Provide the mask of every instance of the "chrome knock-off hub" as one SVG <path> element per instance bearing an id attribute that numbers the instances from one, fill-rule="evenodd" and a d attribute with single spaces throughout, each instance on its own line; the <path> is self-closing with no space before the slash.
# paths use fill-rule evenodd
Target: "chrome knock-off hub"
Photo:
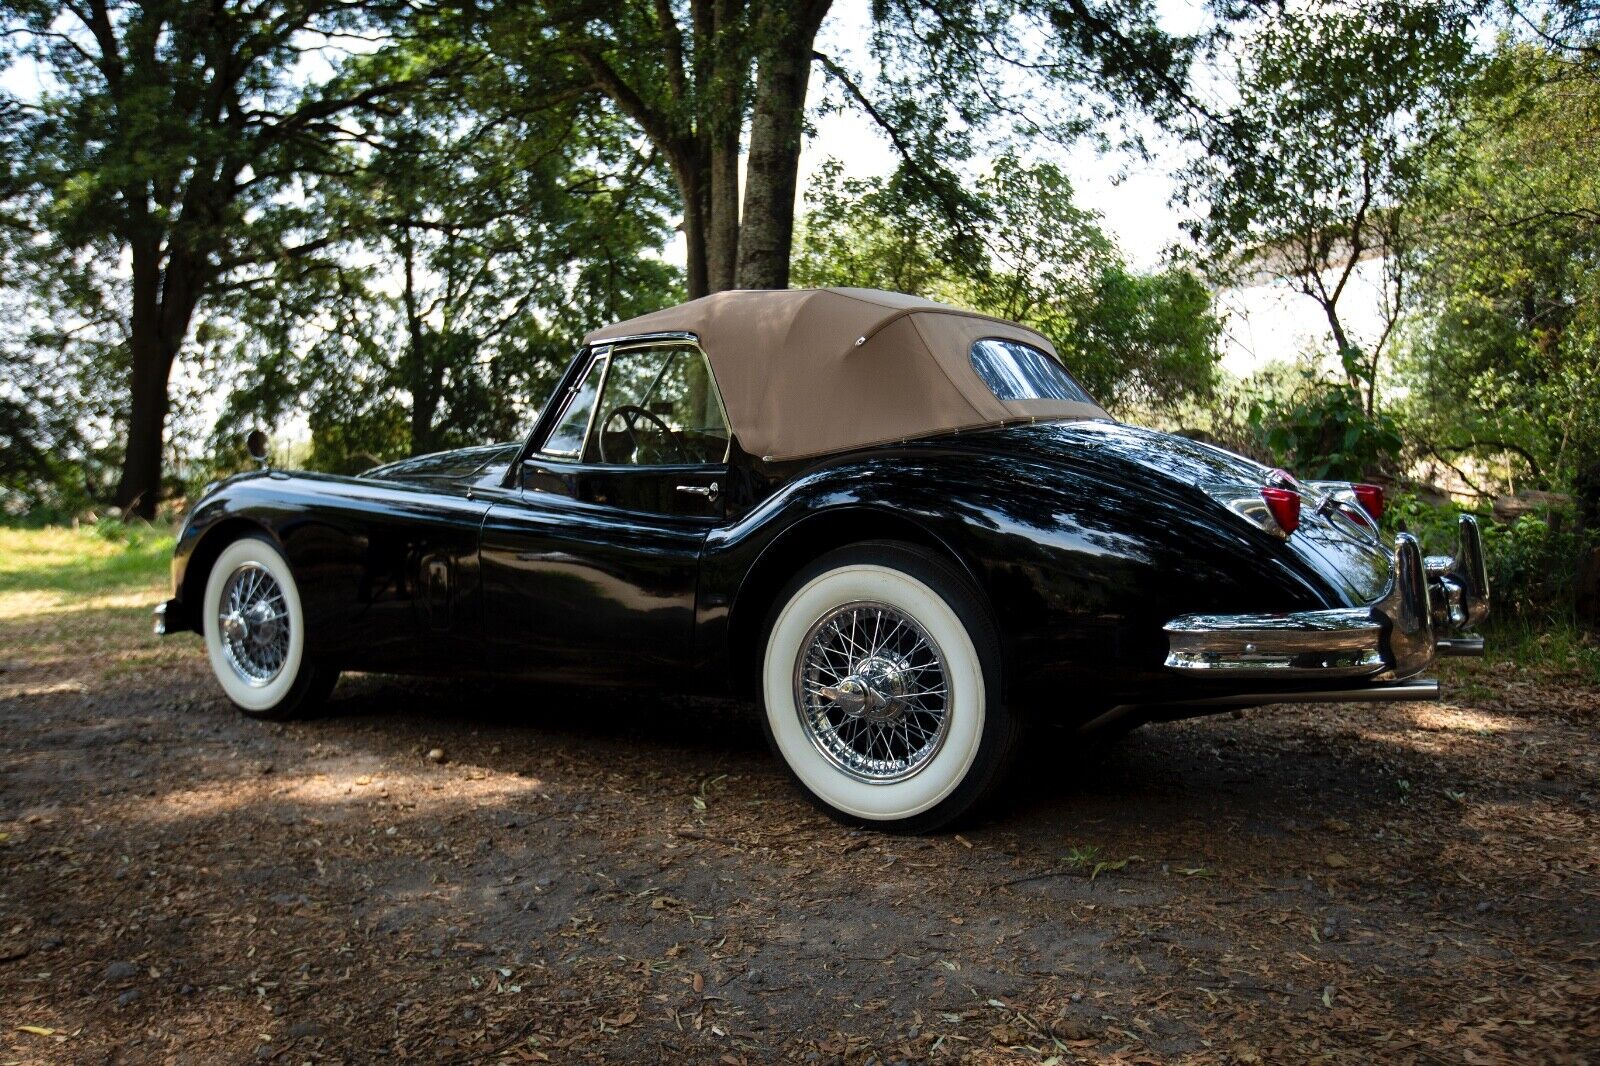
<path id="1" fill-rule="evenodd" d="M 855 671 L 836 686 L 823 687 L 822 695 L 827 696 L 849 717 L 863 719 L 876 723 L 888 723 L 896 720 L 905 714 L 908 668 L 904 662 L 879 656 L 872 656 L 860 662 Z"/>

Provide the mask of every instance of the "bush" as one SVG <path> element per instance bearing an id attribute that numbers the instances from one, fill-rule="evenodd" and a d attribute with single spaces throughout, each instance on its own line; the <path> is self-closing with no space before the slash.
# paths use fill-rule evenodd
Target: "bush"
<path id="1" fill-rule="evenodd" d="M 1397 466 L 1402 441 L 1393 418 L 1381 412 L 1369 414 L 1362 405 L 1360 391 L 1345 383 L 1322 381 L 1308 376 L 1287 400 L 1270 396 L 1251 402 L 1247 422 L 1264 450 L 1280 464 L 1300 478 L 1360 481 Z"/>
<path id="2" fill-rule="evenodd" d="M 1489 628 L 1578 625 L 1578 590 L 1587 559 L 1600 544 L 1600 530 L 1580 528 L 1570 510 L 1554 508 L 1542 513 L 1526 514 L 1509 523 L 1497 522 L 1486 508 L 1466 510 L 1480 518 L 1493 605 Z M 1386 510 L 1385 525 L 1414 533 L 1429 553 L 1446 554 L 1455 552 L 1457 519 L 1463 508 L 1433 505 L 1407 494 L 1397 494 Z"/>
<path id="3" fill-rule="evenodd" d="M 1548 518 L 1530 513 L 1508 524 L 1486 523 L 1484 530 L 1485 547 L 1496 614 L 1508 621 L 1515 619 L 1537 625 L 1576 622 L 1579 579 L 1588 556 L 1600 543 L 1596 530 L 1578 531 L 1567 512 L 1553 511 Z"/>

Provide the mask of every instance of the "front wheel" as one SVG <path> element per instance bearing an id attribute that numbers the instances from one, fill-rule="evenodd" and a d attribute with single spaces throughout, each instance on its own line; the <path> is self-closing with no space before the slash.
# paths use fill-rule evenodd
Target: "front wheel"
<path id="1" fill-rule="evenodd" d="M 247 716 L 278 721 L 303 716 L 316 709 L 332 690 L 338 671 L 310 661 L 306 655 L 304 613 L 295 579 L 283 554 L 264 536 L 251 535 L 227 545 L 214 563 L 206 584 L 203 607 L 204 636 L 212 669 L 230 700 Z"/>
<path id="2" fill-rule="evenodd" d="M 960 573 L 932 553 L 906 543 L 870 542 L 831 552 L 807 568 L 787 587 L 769 624 L 763 667 L 764 721 L 770 742 L 803 789 L 825 811 L 842 820 L 903 832 L 930 832 L 969 812 L 997 788 L 1014 747 L 1017 723 L 1002 700 L 1000 641 L 986 605 Z"/>

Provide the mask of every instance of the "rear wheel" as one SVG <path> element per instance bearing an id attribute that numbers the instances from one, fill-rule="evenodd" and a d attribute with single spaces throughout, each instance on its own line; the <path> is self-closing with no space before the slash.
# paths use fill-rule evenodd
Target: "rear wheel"
<path id="1" fill-rule="evenodd" d="M 873 541 L 829 553 L 797 576 L 784 592 L 769 624 L 762 675 L 767 736 L 799 785 L 824 810 L 842 820 L 906 832 L 930 831 L 966 814 L 994 791 L 1012 754 L 1018 723 L 1002 701 L 999 637 L 985 603 L 959 572 L 931 553 L 912 545 Z"/>
<path id="2" fill-rule="evenodd" d="M 311 662 L 306 655 L 304 614 L 296 581 L 282 553 L 264 536 L 250 535 L 227 545 L 216 560 L 208 576 L 203 603 L 204 636 L 213 672 L 229 698 L 246 716 L 281 721 L 315 711 L 331 691 L 339 671 Z"/>

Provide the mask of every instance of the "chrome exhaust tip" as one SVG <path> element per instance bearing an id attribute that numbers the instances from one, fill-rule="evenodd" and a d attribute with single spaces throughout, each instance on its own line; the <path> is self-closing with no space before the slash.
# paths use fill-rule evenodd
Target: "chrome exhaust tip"
<path id="1" fill-rule="evenodd" d="M 1436 652 L 1439 656 L 1462 657 L 1482 657 L 1485 653 L 1484 637 L 1474 635 L 1466 635 L 1441 639 L 1436 642 Z"/>

